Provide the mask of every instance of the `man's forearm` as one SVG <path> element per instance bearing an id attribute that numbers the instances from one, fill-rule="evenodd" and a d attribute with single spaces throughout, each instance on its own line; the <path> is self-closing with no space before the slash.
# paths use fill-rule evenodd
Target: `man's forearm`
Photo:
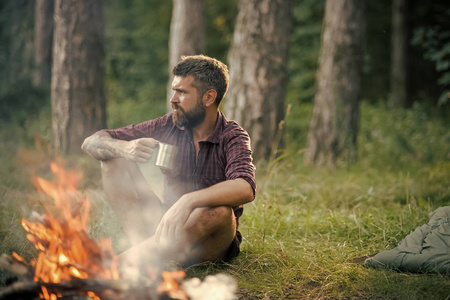
<path id="1" fill-rule="evenodd" d="M 116 158 L 122 157 L 119 145 L 117 144 L 123 141 L 121 141 L 114 139 L 107 133 L 103 131 L 99 131 L 84 140 L 81 148 L 92 157 L 98 160 L 104 161 Z"/>
<path id="2" fill-rule="evenodd" d="M 253 189 L 247 181 L 241 178 L 232 180 L 228 180 L 214 185 L 205 189 L 200 190 L 184 195 L 191 199 L 188 202 L 195 207 L 216 206 L 236 206 L 251 202 L 254 198 Z"/>

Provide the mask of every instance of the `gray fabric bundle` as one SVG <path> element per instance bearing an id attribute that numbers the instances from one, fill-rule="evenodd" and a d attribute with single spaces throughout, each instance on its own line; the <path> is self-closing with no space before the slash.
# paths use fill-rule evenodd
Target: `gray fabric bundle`
<path id="1" fill-rule="evenodd" d="M 365 260 L 364 265 L 368 267 L 379 268 L 389 268 L 401 271 L 410 272 L 438 273 L 450 275 L 450 206 L 445 206 L 437 209 L 433 212 L 429 214 L 429 222 L 417 228 L 400 242 L 396 248 L 386 251 L 381 252 L 372 257 Z"/>

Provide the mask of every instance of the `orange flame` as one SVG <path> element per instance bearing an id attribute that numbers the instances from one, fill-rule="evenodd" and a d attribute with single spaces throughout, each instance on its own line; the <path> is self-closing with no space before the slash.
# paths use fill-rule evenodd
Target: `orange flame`
<path id="1" fill-rule="evenodd" d="M 37 188 L 53 198 L 56 207 L 61 214 L 59 218 L 51 214 L 49 207 L 41 222 L 34 223 L 23 219 L 21 223 L 28 233 L 27 237 L 39 252 L 37 259 L 31 262 L 35 269 L 34 281 L 48 283 L 48 282 L 57 283 L 70 280 L 74 277 L 84 279 L 90 277 L 110 279 L 118 279 L 117 258 L 112 249 L 111 241 L 106 239 L 102 240 L 98 244 L 88 237 L 86 228 L 88 220 L 90 204 L 84 196 L 81 200 L 77 194 L 78 184 L 81 177 L 79 173 L 66 171 L 58 163 L 51 163 L 50 168 L 58 176 L 54 182 L 50 182 L 38 177 L 34 180 Z M 42 285 L 41 297 L 48 300 L 58 299 L 58 295 L 51 293 Z M 78 205 L 73 212 L 70 204 L 78 200 Z M 88 292 L 88 297 L 95 299 L 100 299 L 92 292 Z"/>
<path id="2" fill-rule="evenodd" d="M 181 288 L 181 283 L 186 274 L 183 270 L 174 272 L 164 271 L 162 274 L 163 280 L 164 280 L 158 288 L 157 293 L 161 294 L 165 294 L 174 299 L 187 300 L 188 296 L 185 293 Z"/>
<path id="3" fill-rule="evenodd" d="M 12 253 L 12 257 L 16 259 L 16 260 L 20 262 L 24 262 L 23 258 L 17 254 L 17 253 L 13 251 Z"/>

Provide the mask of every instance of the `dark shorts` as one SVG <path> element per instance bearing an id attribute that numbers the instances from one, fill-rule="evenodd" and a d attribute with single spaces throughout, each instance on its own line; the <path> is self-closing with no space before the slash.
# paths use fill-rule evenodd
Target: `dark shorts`
<path id="1" fill-rule="evenodd" d="M 236 235 L 233 240 L 222 259 L 223 262 L 229 263 L 236 257 L 237 257 L 240 252 L 240 244 L 242 240 L 242 236 L 240 232 L 238 231 L 237 230 Z"/>

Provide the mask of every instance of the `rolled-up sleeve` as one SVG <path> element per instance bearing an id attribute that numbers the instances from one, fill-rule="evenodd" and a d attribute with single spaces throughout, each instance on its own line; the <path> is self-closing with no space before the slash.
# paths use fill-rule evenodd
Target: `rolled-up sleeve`
<path id="1" fill-rule="evenodd" d="M 232 136 L 230 136 L 226 144 L 225 152 L 226 154 L 227 164 L 225 169 L 225 173 L 227 180 L 231 180 L 241 178 L 245 180 L 249 183 L 253 190 L 254 196 L 255 196 L 257 188 L 255 177 L 255 167 L 252 161 L 252 151 L 250 145 L 250 139 L 248 135 L 243 129 L 234 131 Z"/>
<path id="2" fill-rule="evenodd" d="M 110 129 L 102 130 L 109 134 L 112 138 L 116 139 L 129 141 L 141 138 L 152 138 L 159 139 L 162 133 L 165 133 L 171 129 L 172 125 L 171 118 L 169 114 L 165 115 L 165 116 L 155 119 L 142 122 L 142 123 L 130 125 L 116 129 Z"/>

